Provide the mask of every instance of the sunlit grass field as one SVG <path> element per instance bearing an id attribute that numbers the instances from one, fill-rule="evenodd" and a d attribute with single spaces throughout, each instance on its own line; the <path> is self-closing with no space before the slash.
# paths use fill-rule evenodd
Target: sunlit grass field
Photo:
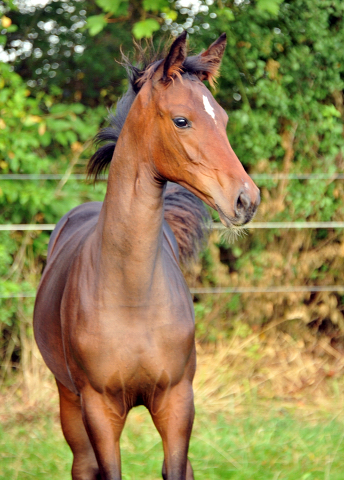
<path id="1" fill-rule="evenodd" d="M 272 406 L 267 402 L 265 406 L 248 406 L 236 415 L 226 414 L 215 416 L 204 411 L 198 412 L 192 438 L 189 455 L 195 471 L 195 478 L 199 480 L 282 480 L 342 480 L 344 459 L 344 426 L 342 417 L 326 413 L 305 415 L 294 409 Z M 63 439 L 56 415 L 52 413 L 38 417 L 32 412 L 24 416 L 12 418 L 1 427 L 1 471 L 0 478 L 4 480 L 21 480 L 38 479 L 62 480 L 70 478 L 72 455 Z M 132 411 L 122 437 L 122 446 L 123 480 L 159 479 L 162 460 L 162 447 L 157 434 L 145 410 L 141 407 Z"/>

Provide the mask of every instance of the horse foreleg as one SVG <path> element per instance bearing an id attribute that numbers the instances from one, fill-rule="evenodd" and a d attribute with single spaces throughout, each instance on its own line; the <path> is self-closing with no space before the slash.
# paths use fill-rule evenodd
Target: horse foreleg
<path id="1" fill-rule="evenodd" d="M 162 475 L 164 480 L 193 480 L 193 473 L 191 465 L 187 458 L 189 443 L 194 416 L 194 409 L 192 385 L 188 380 L 173 387 L 169 393 L 165 395 L 157 412 L 151 411 L 153 421 L 162 438 L 164 453 L 164 461 Z"/>
<path id="2" fill-rule="evenodd" d="M 81 410 L 80 397 L 71 392 L 58 381 L 56 379 L 60 397 L 60 415 L 62 430 L 66 440 L 70 447 L 73 453 L 72 480 L 100 480 L 99 470 L 97 461 L 91 444 L 83 423 Z"/>
<path id="3" fill-rule="evenodd" d="M 101 480 L 121 480 L 121 465 L 119 441 L 126 420 L 127 412 L 123 412 L 123 405 L 117 405 L 115 401 L 110 402 L 109 398 L 97 392 L 89 387 L 81 393 L 81 402 L 83 418 L 84 423 L 98 462 Z"/>
<path id="4" fill-rule="evenodd" d="M 190 460 L 188 458 L 187 460 L 186 479 L 187 480 L 194 480 L 194 476 L 193 471 Z M 162 470 L 162 474 L 163 480 L 167 480 L 167 474 L 165 462 L 164 460 Z"/>

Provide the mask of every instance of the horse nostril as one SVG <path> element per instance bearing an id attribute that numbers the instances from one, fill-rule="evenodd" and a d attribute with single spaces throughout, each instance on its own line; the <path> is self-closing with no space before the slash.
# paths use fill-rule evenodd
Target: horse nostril
<path id="1" fill-rule="evenodd" d="M 245 211 L 249 208 L 251 203 L 250 200 L 250 199 L 247 194 L 243 191 L 241 191 L 238 196 L 235 210 L 238 215 L 242 214 Z"/>

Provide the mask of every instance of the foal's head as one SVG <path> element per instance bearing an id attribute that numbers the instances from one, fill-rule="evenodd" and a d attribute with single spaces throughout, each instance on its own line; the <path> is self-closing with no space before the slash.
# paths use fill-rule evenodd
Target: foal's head
<path id="1" fill-rule="evenodd" d="M 235 225 L 241 225 L 251 220 L 260 202 L 259 190 L 247 174 L 231 147 L 226 134 L 227 115 L 201 81 L 206 80 L 212 85 L 217 74 L 226 44 L 226 34 L 221 35 L 205 52 L 193 57 L 186 57 L 186 31 L 173 42 L 167 57 L 152 63 L 142 71 L 131 66 L 132 100 L 123 98 L 121 108 L 127 115 L 120 140 L 129 132 L 138 132 L 137 141 L 143 161 L 149 162 L 156 179 L 163 182 L 167 180 L 181 184 L 217 211 L 223 224 L 228 227 Z M 98 173 L 100 162 L 95 158 L 94 165 L 88 170 L 92 173 Z M 109 129 L 99 136 L 100 140 L 112 140 L 106 133 Z M 123 125 L 116 123 L 116 117 L 114 121 L 118 136 Z"/>
<path id="2" fill-rule="evenodd" d="M 247 174 L 231 147 L 226 134 L 227 114 L 215 100 L 202 81 L 206 79 L 212 84 L 219 67 L 226 43 L 226 35 L 222 36 L 200 55 L 187 58 L 186 53 L 186 34 L 184 33 L 174 41 L 168 54 L 165 59 L 152 65 L 138 81 L 142 86 L 138 96 L 136 106 L 142 112 L 135 111 L 135 124 L 138 120 L 138 115 L 143 114 L 145 137 L 150 144 L 151 156 L 158 177 L 181 184 L 219 212 L 221 222 L 227 226 L 244 224 L 252 218 L 260 201 L 259 190 Z"/>

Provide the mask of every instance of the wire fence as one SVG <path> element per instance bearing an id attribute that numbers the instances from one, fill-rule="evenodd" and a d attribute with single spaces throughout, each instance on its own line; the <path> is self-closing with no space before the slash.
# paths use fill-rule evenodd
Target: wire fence
<path id="1" fill-rule="evenodd" d="M 18 181 L 25 180 L 60 180 L 68 177 L 68 180 L 87 180 L 87 174 L 70 174 L 72 175 L 66 174 L 0 174 L 0 180 L 20 180 Z"/>
<path id="2" fill-rule="evenodd" d="M 327 229 L 344 228 L 344 221 L 314 222 L 252 222 L 242 227 L 243 230 L 248 231 L 251 229 Z M 56 224 L 2 224 L 0 227 L 0 231 L 51 231 L 55 229 Z M 213 222 L 210 229 L 224 231 L 228 228 L 218 222 Z"/>
<path id="3" fill-rule="evenodd" d="M 344 292 L 344 285 L 313 286 L 302 285 L 300 286 L 281 286 L 259 287 L 229 287 L 189 288 L 191 295 L 214 294 L 243 294 L 280 293 L 306 293 L 329 292 Z M 37 294 L 34 292 L 22 292 L 24 293 L 0 294 L 0 298 L 4 299 L 19 298 L 34 298 Z"/>
<path id="4" fill-rule="evenodd" d="M 323 229 L 340 228 L 344 228 L 344 221 L 314 222 L 311 221 L 307 222 L 252 222 L 242 227 L 244 230 L 257 229 Z M 214 222 L 212 225 L 212 229 L 217 230 L 226 230 L 226 227 L 220 223 Z"/>
<path id="5" fill-rule="evenodd" d="M 328 292 L 344 292 L 344 285 L 315 286 L 302 285 L 298 286 L 238 287 L 193 288 L 189 288 L 192 295 L 207 294 L 242 294 L 249 293 L 253 294 L 266 293 L 305 293 Z M 256 229 L 321 229 L 344 228 L 344 221 L 313 222 L 253 222 L 245 226 L 245 230 Z M 274 174 L 250 174 L 251 178 L 255 180 L 344 180 L 344 174 L 338 173 L 289 174 L 279 173 Z M 1 174 L 0 180 L 17 180 L 21 181 L 26 180 L 74 180 L 78 181 L 87 179 L 87 175 L 81 174 Z M 56 224 L 1 224 L 0 231 L 51 231 L 55 228 Z M 27 298 L 35 298 L 35 292 L 23 292 L 19 293 L 0 295 L 0 299 Z M 220 222 L 213 222 L 210 227 L 214 230 L 225 230 L 225 228 Z"/>
<path id="6" fill-rule="evenodd" d="M 55 229 L 56 224 L 4 224 L 0 225 L 0 231 L 51 231 Z"/>

